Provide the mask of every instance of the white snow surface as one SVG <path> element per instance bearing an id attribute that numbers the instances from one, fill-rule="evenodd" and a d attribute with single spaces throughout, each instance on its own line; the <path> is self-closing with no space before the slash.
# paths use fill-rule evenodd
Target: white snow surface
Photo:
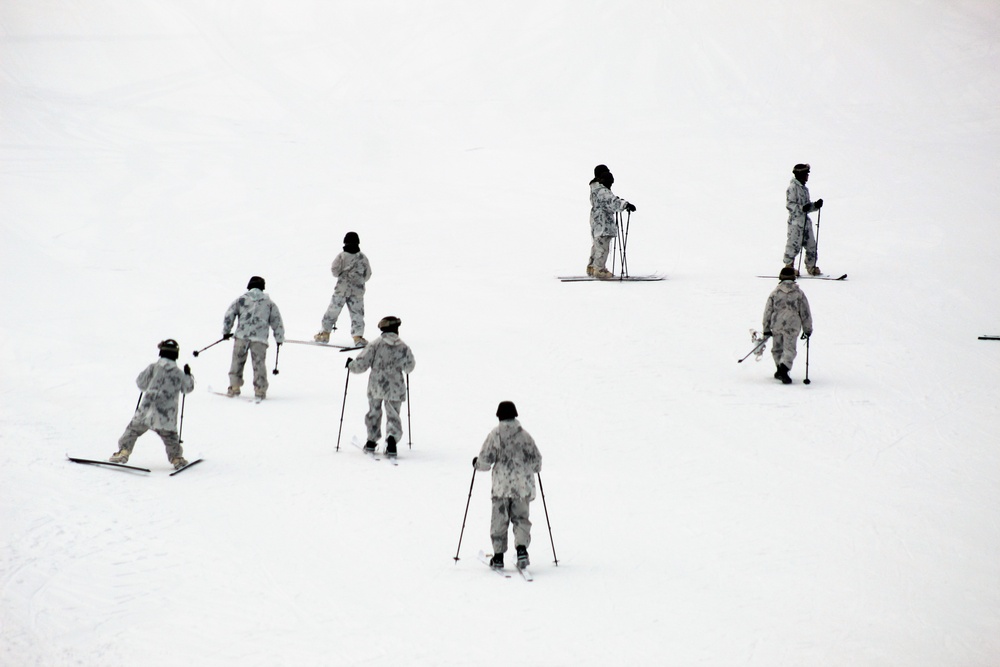
<path id="1" fill-rule="evenodd" d="M 0 664 L 7 666 L 258 665 L 627 665 L 994 666 L 1000 664 L 1000 453 L 997 386 L 1000 344 L 976 336 L 999 333 L 1000 4 L 993 0 L 727 0 L 526 2 L 257 0 L 6 0 L 0 7 L 0 257 L 4 298 L 0 337 Z M 292 339 L 315 334 L 334 284 L 328 268 L 349 230 L 357 231 L 375 270 L 366 299 L 370 338 L 380 316 L 395 314 L 418 362 L 411 379 L 411 426 L 398 467 L 367 460 L 349 441 L 364 436 L 365 376 L 349 379 L 340 453 L 335 448 L 346 379 L 345 353 L 284 345 L 266 402 L 233 401 L 208 392 L 225 387 L 231 343 L 191 356 L 220 336 L 224 310 L 255 273 L 264 276 Z M 774 381 L 770 360 L 740 363 L 774 282 L 785 240 L 784 191 L 795 162 L 812 163 L 811 193 L 824 199 L 819 266 L 846 282 L 801 281 L 816 318 L 807 387 L 802 346 L 790 387 Z M 532 506 L 534 582 L 495 577 L 475 557 L 489 542 L 489 478 L 470 467 L 502 400 L 513 400 L 545 458 L 542 475 L 557 565 L 540 497 Z M 142 436 L 130 462 L 153 469 L 149 476 L 73 464 L 64 455 L 103 459 L 113 453 L 139 394 L 133 382 L 167 336 L 178 339 L 198 385 L 184 405 L 184 453 L 205 463 L 172 478 L 158 437 Z M 616 193 L 637 204 L 628 239 L 631 273 L 665 273 L 659 283 L 559 283 L 555 275 L 582 273 L 589 249 L 588 183 L 598 162 L 612 167 Z M 467 500 L 470 505 L 458 562 L 454 559 Z M 347 341 L 347 312 L 333 342 Z"/>

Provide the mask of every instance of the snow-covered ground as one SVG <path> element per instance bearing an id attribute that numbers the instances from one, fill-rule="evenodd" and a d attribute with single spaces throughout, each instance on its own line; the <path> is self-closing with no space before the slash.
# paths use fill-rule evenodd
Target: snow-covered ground
<path id="1" fill-rule="evenodd" d="M 1000 332 L 1000 168 L 1000 5 L 994 0 L 765 0 L 422 2 L 131 0 L 8 0 L 0 6 L 0 260 L 4 291 L 0 336 L 0 665 L 263 665 L 671 665 L 992 666 L 1000 664 L 1000 449 L 997 393 L 1000 345 L 976 337 Z M 257 405 L 210 394 L 225 386 L 230 344 L 190 355 L 219 337 L 223 312 L 254 273 L 264 276 L 292 339 L 314 334 L 333 287 L 329 266 L 348 230 L 357 230 L 375 269 L 366 300 L 370 337 L 383 314 L 397 314 L 418 362 L 411 379 L 412 441 L 398 467 L 368 461 L 348 440 L 363 435 L 364 377 L 350 378 L 341 452 L 334 451 L 345 383 L 344 353 L 284 345 L 267 402 Z M 489 476 L 476 476 L 459 562 L 453 561 L 472 475 L 471 463 L 502 399 L 514 400 L 544 456 L 543 480 L 559 566 L 555 566 L 541 500 L 533 504 L 535 582 L 492 575 L 474 557 L 488 547 Z M 819 265 L 847 282 L 802 281 L 816 317 L 807 387 L 801 353 L 788 388 L 773 381 L 770 361 L 740 363 L 772 286 L 784 246 L 784 193 L 793 163 L 812 163 L 811 192 L 824 200 Z M 198 381 L 185 406 L 184 451 L 206 463 L 173 478 L 156 435 L 141 438 L 131 462 L 154 470 L 146 476 L 68 463 L 65 456 L 108 457 L 139 395 L 133 381 L 165 337 L 177 337 Z M 602 161 L 616 173 L 615 192 L 638 204 L 629 229 L 632 273 L 663 272 L 667 281 L 641 284 L 559 283 L 554 275 L 583 272 L 589 247 L 587 181 Z"/>

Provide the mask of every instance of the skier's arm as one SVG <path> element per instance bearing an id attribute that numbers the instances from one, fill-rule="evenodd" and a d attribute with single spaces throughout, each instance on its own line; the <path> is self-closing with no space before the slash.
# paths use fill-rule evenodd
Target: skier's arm
<path id="1" fill-rule="evenodd" d="M 773 311 L 773 296 L 769 296 L 765 308 L 762 320 L 762 327 L 765 334 L 771 333 L 771 322 Z"/>
<path id="2" fill-rule="evenodd" d="M 284 344 L 284 330 L 283 321 L 278 306 L 271 301 L 269 324 L 273 331 L 275 340 L 278 345 Z"/>
<path id="3" fill-rule="evenodd" d="M 226 338 L 231 332 L 240 308 L 242 297 L 234 301 L 227 310 L 224 317 L 223 330 L 222 329 L 223 338 Z"/>
<path id="4" fill-rule="evenodd" d="M 799 307 L 800 318 L 802 322 L 802 330 L 807 336 L 811 336 L 813 329 L 813 324 L 811 314 L 811 310 L 807 299 L 803 293 Z"/>
<path id="5" fill-rule="evenodd" d="M 337 255 L 337 256 L 332 263 L 331 268 L 331 272 L 334 277 L 339 279 L 344 270 L 343 261 L 343 253 Z"/>
<path id="6" fill-rule="evenodd" d="M 482 446 L 479 454 L 476 460 L 475 466 L 477 470 L 485 471 L 490 470 L 496 459 L 495 447 L 493 445 L 495 433 L 491 432 L 487 437 Z"/>
<path id="7" fill-rule="evenodd" d="M 155 364 L 151 364 L 138 375 L 136 381 L 137 387 L 144 392 L 148 389 Z"/>
<path id="8" fill-rule="evenodd" d="M 612 211 L 624 211 L 629 204 L 629 202 L 613 194 L 610 189 L 604 188 L 599 188 L 597 196 L 600 203 L 605 207 Z"/>
<path id="9" fill-rule="evenodd" d="M 367 345 L 361 353 L 348 366 L 350 372 L 357 373 L 363 373 L 369 369 L 373 360 L 373 349 L 378 345 L 374 342 Z"/>
<path id="10" fill-rule="evenodd" d="M 185 394 L 190 393 L 194 388 L 194 378 L 192 373 L 191 375 L 189 365 L 185 364 L 182 376 L 181 391 Z"/>
<path id="11" fill-rule="evenodd" d="M 404 358 L 403 362 L 402 367 L 403 372 L 408 374 L 414 370 L 415 366 L 415 359 L 411 349 L 407 346 L 404 354 Z"/>

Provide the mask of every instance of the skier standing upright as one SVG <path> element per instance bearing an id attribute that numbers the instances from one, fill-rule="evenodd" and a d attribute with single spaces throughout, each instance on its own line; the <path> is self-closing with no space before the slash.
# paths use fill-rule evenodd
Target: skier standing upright
<path id="1" fill-rule="evenodd" d="M 269 385 L 266 367 L 266 354 L 268 345 L 269 329 L 273 329 L 276 344 L 279 348 L 284 343 L 284 326 L 278 307 L 265 292 L 265 280 L 259 276 L 252 276 L 247 285 L 247 292 L 232 302 L 225 314 L 223 326 L 223 339 L 233 338 L 232 328 L 235 322 L 236 327 L 227 394 L 231 397 L 240 395 L 243 383 L 243 374 L 248 355 L 252 355 L 253 383 L 256 399 L 264 400 Z"/>
<path id="2" fill-rule="evenodd" d="M 602 279 L 613 279 L 613 273 L 607 270 L 606 266 L 612 240 L 619 235 L 615 213 L 622 211 L 636 211 L 636 206 L 614 195 L 610 189 L 614 182 L 614 178 L 607 166 L 602 164 L 594 168 L 594 177 L 590 182 L 590 196 L 591 206 L 590 221 L 592 237 L 592 248 L 586 272 L 588 276 L 592 276 Z"/>
<path id="3" fill-rule="evenodd" d="M 344 238 L 343 251 L 337 255 L 331 266 L 331 271 L 337 281 L 329 306 L 322 319 L 321 331 L 314 336 L 315 341 L 328 344 L 331 331 L 336 328 L 336 323 L 344 305 L 348 307 L 351 320 L 351 332 L 355 345 L 362 346 L 368 342 L 363 338 L 365 325 L 364 318 L 364 299 L 366 284 L 372 274 L 370 262 L 364 253 L 360 251 L 358 233 L 348 232 Z"/>
<path id="4" fill-rule="evenodd" d="M 792 383 L 789 373 L 796 356 L 797 339 L 801 330 L 803 339 L 809 338 L 813 331 L 813 325 L 810 307 L 807 299 L 796 282 L 794 269 L 786 266 L 779 272 L 779 284 L 768 297 L 764 311 L 762 324 L 765 337 L 772 337 L 772 356 L 777 368 L 774 377 L 786 384 Z"/>
<path id="5" fill-rule="evenodd" d="M 163 441 L 168 459 L 176 470 L 186 466 L 177 425 L 179 395 L 190 393 L 194 387 L 194 379 L 187 364 L 181 370 L 176 364 L 179 354 L 179 346 L 175 340 L 167 339 L 158 344 L 160 358 L 141 372 L 135 381 L 142 393 L 139 405 L 125 431 L 118 441 L 119 450 L 108 459 L 113 463 L 127 463 L 138 438 L 151 428 Z"/>
<path id="6" fill-rule="evenodd" d="M 400 414 L 401 404 L 406 398 L 406 387 L 403 374 L 413 372 L 415 361 L 412 351 L 399 337 L 398 333 L 401 320 L 394 316 L 387 316 L 377 324 L 382 334 L 366 346 L 356 359 L 348 359 L 346 365 L 350 372 L 361 373 L 371 369 L 367 390 L 369 409 L 365 417 L 367 440 L 364 448 L 366 452 L 373 453 L 381 436 L 381 427 L 383 404 L 386 412 L 386 454 L 390 457 L 397 456 L 397 443 L 401 440 L 402 426 Z"/>
<path id="7" fill-rule="evenodd" d="M 794 166 L 792 178 L 786 191 L 786 208 L 788 213 L 786 247 L 783 259 L 784 266 L 794 268 L 795 259 L 804 245 L 805 249 L 805 261 L 807 270 L 810 275 L 821 275 L 821 271 L 816 265 L 818 257 L 818 250 L 811 219 L 807 216 L 810 212 L 820 210 L 824 204 L 822 199 L 811 203 L 809 191 L 806 186 L 810 172 L 810 165 L 801 163 Z"/>
<path id="8" fill-rule="evenodd" d="M 514 402 L 504 401 L 499 404 L 496 415 L 500 423 L 488 435 L 477 457 L 473 458 L 473 466 L 480 471 L 492 470 L 492 485 L 491 489 L 492 509 L 490 530 L 493 549 L 492 568 L 501 569 L 504 565 L 504 555 L 508 547 L 508 528 L 512 523 L 517 555 L 517 568 L 522 569 L 529 565 L 528 550 L 531 540 L 530 503 L 535 497 L 535 485 L 534 476 L 541 471 L 542 457 L 531 435 L 522 428 L 517 418 L 518 414 Z"/>

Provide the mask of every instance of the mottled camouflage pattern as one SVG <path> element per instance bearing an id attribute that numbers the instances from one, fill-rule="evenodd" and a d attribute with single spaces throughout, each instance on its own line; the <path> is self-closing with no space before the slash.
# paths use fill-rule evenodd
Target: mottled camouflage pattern
<path id="1" fill-rule="evenodd" d="M 394 437 L 397 443 L 402 440 L 402 424 L 400 415 L 402 402 L 398 401 L 369 397 L 369 409 L 365 417 L 365 424 L 367 432 L 367 439 L 373 442 L 378 442 L 381 437 L 382 408 L 384 404 L 386 415 L 386 435 Z"/>
<path id="2" fill-rule="evenodd" d="M 266 362 L 267 344 L 262 342 L 237 339 L 234 342 L 231 366 L 229 373 L 230 386 L 238 388 L 244 385 L 243 374 L 248 355 L 252 357 L 253 379 L 254 392 L 266 392 L 269 386 Z"/>
<path id="3" fill-rule="evenodd" d="M 137 376 L 136 384 L 143 394 L 140 404 L 133 419 L 156 431 L 176 431 L 180 393 L 188 394 L 194 389 L 194 379 L 192 375 L 185 374 L 175 361 L 161 357 L 157 362 L 151 364 Z"/>
<path id="4" fill-rule="evenodd" d="M 250 290 L 233 302 L 225 312 L 223 327 L 223 336 L 227 335 L 232 330 L 234 321 L 238 320 L 235 333 L 235 338 L 263 343 L 266 347 L 268 340 L 269 328 L 273 329 L 275 341 L 279 343 L 284 343 L 284 331 L 283 322 L 278 308 L 266 293 L 258 288 Z"/>
<path id="5" fill-rule="evenodd" d="M 514 534 L 515 546 L 529 547 L 531 540 L 530 530 L 532 525 L 529 517 L 530 505 L 528 500 L 519 498 L 492 498 L 492 505 L 490 533 L 494 553 L 505 553 L 508 548 L 508 526 L 512 525 Z"/>
<path id="6" fill-rule="evenodd" d="M 588 266 L 598 269 L 606 269 L 609 255 L 611 242 L 614 237 L 606 236 L 593 238 L 591 254 L 589 259 Z"/>
<path id="7" fill-rule="evenodd" d="M 805 243 L 805 259 L 807 268 L 813 268 L 817 262 L 817 248 L 811 219 L 803 210 L 805 206 L 811 202 L 809 191 L 806 186 L 793 177 L 786 191 L 786 208 L 788 212 L 786 249 L 783 258 L 784 266 L 791 266 Z"/>
<path id="8" fill-rule="evenodd" d="M 351 336 L 364 336 L 364 297 L 367 282 L 372 274 L 369 259 L 361 252 L 351 253 L 344 251 L 337 255 L 331 266 L 331 271 L 337 281 L 330 303 L 321 323 L 323 331 L 332 331 L 343 308 L 346 303 L 351 319 Z"/>
<path id="9" fill-rule="evenodd" d="M 791 370 L 796 355 L 797 340 L 800 330 L 808 334 L 812 333 L 813 325 L 809 303 L 805 295 L 794 281 L 780 281 L 768 298 L 763 316 L 762 324 L 765 332 L 772 332 L 772 356 L 776 365 L 783 363 Z"/>
<path id="10" fill-rule="evenodd" d="M 610 189 L 594 180 L 590 185 L 590 193 L 591 207 L 590 220 L 592 237 L 614 237 L 618 235 L 615 213 L 625 210 L 629 202 L 614 195 Z"/>
<path id="11" fill-rule="evenodd" d="M 127 427 L 118 442 L 119 450 L 123 451 L 130 456 L 138 438 L 148 430 L 150 430 L 149 426 L 134 418 Z M 173 430 L 153 429 L 160 437 L 164 444 L 168 460 L 172 462 L 175 459 L 183 456 L 183 450 L 180 443 L 178 431 Z"/>
<path id="12" fill-rule="evenodd" d="M 415 360 L 412 352 L 396 333 L 386 332 L 368 344 L 350 366 L 350 372 L 361 373 L 371 369 L 368 385 L 368 397 L 403 402 L 407 396 L 403 373 L 411 373 L 415 366 Z"/>
<path id="13" fill-rule="evenodd" d="M 476 467 L 479 471 L 493 469 L 491 494 L 493 498 L 515 498 L 530 501 L 535 498 L 535 484 L 534 477 L 541 469 L 542 457 L 529 433 L 523 429 L 517 419 L 501 421 L 488 435 L 478 456 Z"/>

